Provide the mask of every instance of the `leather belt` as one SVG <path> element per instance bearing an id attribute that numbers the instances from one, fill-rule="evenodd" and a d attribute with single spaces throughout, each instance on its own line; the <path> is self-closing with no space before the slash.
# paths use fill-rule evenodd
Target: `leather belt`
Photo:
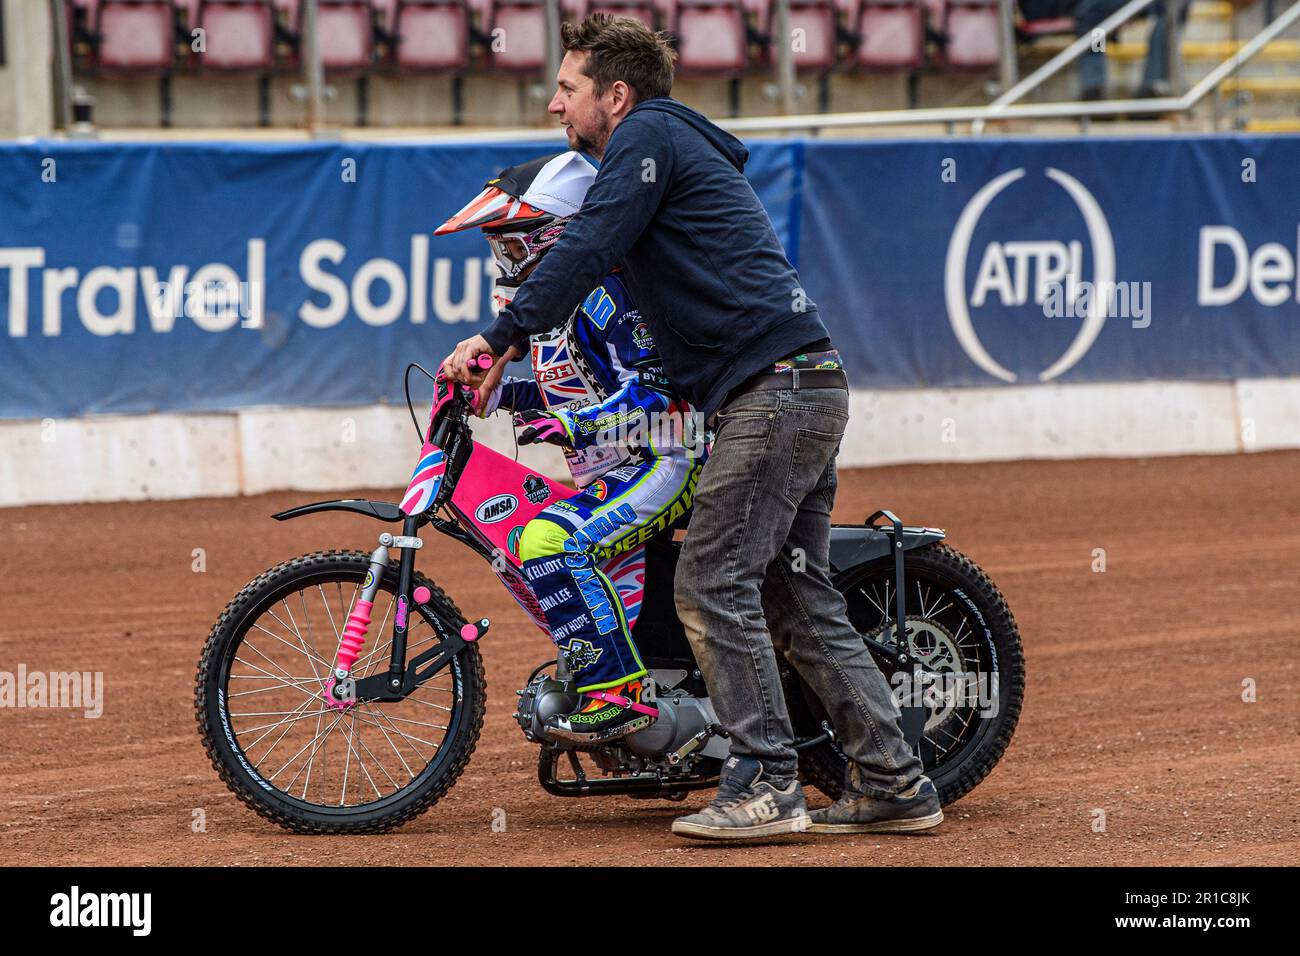
<path id="1" fill-rule="evenodd" d="M 788 371 L 764 371 L 743 382 L 728 393 L 724 405 L 740 395 L 755 391 L 775 389 L 840 388 L 847 389 L 847 378 L 843 369 L 813 369 L 792 369 Z"/>

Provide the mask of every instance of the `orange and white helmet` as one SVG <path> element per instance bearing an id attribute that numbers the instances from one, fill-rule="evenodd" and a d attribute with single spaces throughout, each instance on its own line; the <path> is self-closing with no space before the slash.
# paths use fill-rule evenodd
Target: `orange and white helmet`
<path id="1" fill-rule="evenodd" d="M 475 228 L 483 230 L 505 280 L 517 280 L 520 274 L 539 259 L 560 237 L 570 217 L 577 212 L 596 174 L 594 167 L 577 152 L 570 151 L 539 158 L 505 170 L 497 177 L 489 181 L 475 198 L 436 230 L 434 235 L 443 235 Z"/>

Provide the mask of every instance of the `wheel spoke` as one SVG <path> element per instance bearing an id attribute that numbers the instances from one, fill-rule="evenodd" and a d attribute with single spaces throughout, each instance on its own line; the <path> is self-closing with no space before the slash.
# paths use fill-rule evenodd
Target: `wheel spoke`
<path id="1" fill-rule="evenodd" d="M 249 752 L 278 726 L 286 725 L 286 733 L 289 725 L 301 719 L 323 713 L 324 708 L 312 713 L 303 712 L 286 718 L 271 725 L 265 725 L 271 727 L 245 747 L 245 753 Z M 243 728 L 242 733 L 247 734 L 255 732 L 262 728 Z M 301 706 L 306 707 L 309 702 L 304 701 Z M 266 753 L 269 755 L 270 749 Z"/>
<path id="2" fill-rule="evenodd" d="M 346 624 L 359 601 L 361 571 L 345 570 L 337 577 L 311 579 L 296 588 L 281 589 L 247 624 L 226 658 L 225 709 L 242 762 L 271 792 L 318 807 L 353 809 L 370 806 L 414 785 L 448 742 L 460 696 L 452 679 L 459 665 L 433 675 L 404 699 L 383 704 L 365 700 L 337 709 L 322 698 Z M 393 643 L 391 632 L 398 596 L 391 580 L 380 584 L 388 599 L 383 615 L 377 615 L 373 645 L 354 662 L 352 673 L 358 680 L 387 669 Z M 429 618 L 416 609 L 406 631 L 408 659 L 436 646 L 442 637 Z M 262 694 L 258 701 L 236 700 Z"/>
<path id="3" fill-rule="evenodd" d="M 303 686 L 298 684 L 286 682 L 284 686 L 298 691 L 305 694 L 309 698 L 314 697 L 318 688 L 314 688 L 311 690 L 304 690 Z M 252 663 L 237 656 L 233 659 L 244 665 L 258 671 L 263 675 L 274 677 L 276 676 Z M 260 692 L 258 691 L 248 691 L 230 696 L 242 696 Z"/>
<path id="4" fill-rule="evenodd" d="M 288 647 L 296 653 L 302 654 L 302 648 L 298 647 L 263 627 L 254 621 L 253 627 L 264 633 Z M 332 669 L 330 665 L 325 662 L 321 659 L 317 658 L 317 662 L 323 665 L 327 673 Z"/>
<path id="5" fill-rule="evenodd" d="M 315 745 L 319 746 L 318 742 L 326 738 L 343 717 L 346 712 L 341 710 L 334 718 L 330 725 L 322 732 L 318 732 L 315 737 L 301 748 L 297 753 L 293 755 L 285 765 L 266 779 L 273 780 L 297 759 L 302 753 Z M 293 783 L 297 778 L 297 773 L 289 782 L 289 787 L 292 787 Z M 304 766 L 310 765 L 310 760 Z M 298 773 L 302 773 L 302 768 Z"/>

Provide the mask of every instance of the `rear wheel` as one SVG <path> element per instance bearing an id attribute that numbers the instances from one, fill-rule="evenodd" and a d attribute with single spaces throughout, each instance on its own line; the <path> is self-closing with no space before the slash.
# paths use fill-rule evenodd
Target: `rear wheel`
<path id="1" fill-rule="evenodd" d="M 379 833 L 421 814 L 448 791 L 463 770 L 477 742 L 485 712 L 485 682 L 479 648 L 471 644 L 399 703 L 361 701 L 341 710 L 328 707 L 322 698 L 347 616 L 362 589 L 371 558 L 364 552 L 319 552 L 286 562 L 255 578 L 228 605 L 207 639 L 196 677 L 196 715 L 205 748 L 222 779 L 239 799 L 268 820 L 301 833 Z M 398 565 L 391 562 L 376 594 L 366 643 L 351 673 L 358 679 L 385 671 L 389 665 Z M 446 633 L 457 633 L 466 622 L 454 603 L 430 581 L 417 573 L 412 583 L 430 588 L 432 599 L 410 616 L 407 660 L 435 646 L 442 639 L 430 622 L 436 617 Z"/>
<path id="2" fill-rule="evenodd" d="M 925 708 L 925 726 L 918 753 L 945 806 L 965 795 L 989 774 L 1008 746 L 1018 721 L 1024 695 L 1025 668 L 1018 628 L 1003 596 L 990 579 L 972 561 L 947 544 L 937 542 L 905 553 L 905 596 L 906 630 L 912 656 L 925 671 L 935 675 L 934 682 L 922 690 L 921 701 Z M 891 642 L 896 599 L 893 561 L 875 562 L 847 572 L 837 583 L 846 600 L 849 619 L 859 633 L 886 643 Z M 843 791 L 846 758 L 836 743 L 825 743 L 801 754 L 799 767 L 805 779 L 834 799 Z M 802 736 L 816 736 L 827 714 L 815 695 L 791 672 L 787 693 L 796 727 Z M 894 664 L 873 650 L 874 659 L 895 691 L 912 689 L 896 681 Z"/>

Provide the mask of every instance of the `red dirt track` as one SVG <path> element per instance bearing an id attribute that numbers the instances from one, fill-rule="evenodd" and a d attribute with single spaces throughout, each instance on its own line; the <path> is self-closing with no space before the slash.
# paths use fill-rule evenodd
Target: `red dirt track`
<path id="1" fill-rule="evenodd" d="M 1029 686 L 1016 738 L 999 766 L 928 835 L 907 837 L 793 835 L 756 846 L 701 845 L 669 834 L 671 818 L 708 800 L 709 790 L 681 802 L 551 798 L 535 782 L 536 753 L 511 719 L 517 689 L 550 648 L 475 556 L 449 543 L 436 560 L 427 546 L 418 564 L 472 617 L 490 616 L 495 624 L 484 642 L 489 710 L 478 748 L 450 794 L 419 819 L 384 837 L 291 836 L 252 813 L 225 789 L 201 748 L 193 715 L 193 678 L 202 643 L 225 602 L 258 572 L 294 555 L 325 548 L 371 549 L 381 525 L 363 518 L 329 514 L 282 524 L 267 517 L 287 505 L 336 495 L 293 492 L 248 498 L 0 509 L 0 671 L 103 671 L 106 701 L 100 719 L 58 709 L 0 709 L 0 835 L 8 864 L 423 864 L 905 864 L 1118 865 L 1294 864 L 1300 857 L 1300 627 L 1300 451 L 1217 457 L 914 466 L 842 471 L 836 519 L 852 522 L 885 505 L 910 522 L 947 527 L 951 542 L 981 564 L 1003 591 L 1021 626 Z M 1256 681 L 1257 703 L 1242 702 L 1244 678 Z M 206 572 L 192 571 L 194 548 L 205 549 Z M 206 832 L 191 831 L 195 809 L 206 813 Z M 1106 572 L 1091 570 L 1097 548 L 1105 548 Z M 493 830 L 494 807 L 505 810 L 505 832 Z M 1093 832 L 1098 809 L 1105 811 L 1105 832 Z M 395 500 L 392 489 L 368 496 Z"/>

